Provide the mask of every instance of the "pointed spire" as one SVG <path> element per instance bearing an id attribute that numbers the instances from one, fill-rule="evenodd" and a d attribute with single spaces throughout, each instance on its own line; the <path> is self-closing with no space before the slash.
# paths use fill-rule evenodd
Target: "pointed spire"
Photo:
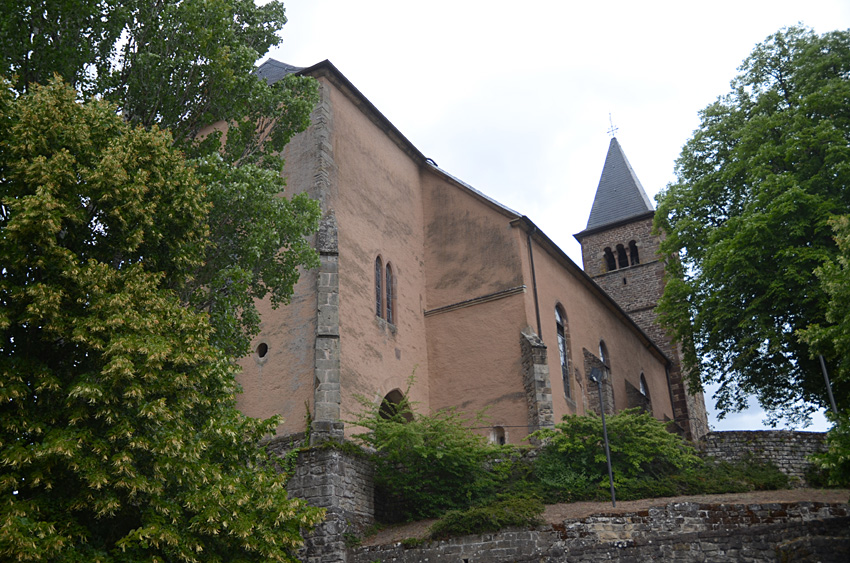
<path id="1" fill-rule="evenodd" d="M 586 229 L 589 230 L 615 223 L 631 218 L 654 212 L 654 207 L 634 172 L 616 138 L 612 137 Z"/>

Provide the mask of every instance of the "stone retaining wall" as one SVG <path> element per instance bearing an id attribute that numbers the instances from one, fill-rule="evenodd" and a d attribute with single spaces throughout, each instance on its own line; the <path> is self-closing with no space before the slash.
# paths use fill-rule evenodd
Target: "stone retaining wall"
<path id="1" fill-rule="evenodd" d="M 341 449 L 317 447 L 300 453 L 295 473 L 287 486 L 291 495 L 327 509 L 327 519 L 308 537 L 300 558 L 307 563 L 349 563 L 443 561 L 474 563 L 542 561 L 632 561 L 656 559 L 683 561 L 776 561 L 780 551 L 787 561 L 850 561 L 850 516 L 847 505 L 826 505 L 811 503 L 756 505 L 721 505 L 684 503 L 629 514 L 596 516 L 536 530 L 509 530 L 496 534 L 463 538 L 408 550 L 399 545 L 349 550 L 345 541 L 358 535 L 375 520 L 373 468 L 363 456 Z M 809 454 L 824 450 L 824 434 L 811 432 L 756 431 L 752 432 L 712 432 L 698 444 L 704 454 L 732 462 L 741 460 L 748 454 L 771 461 L 803 485 Z M 304 445 L 303 435 L 269 442 L 269 449 L 282 457 L 289 449 Z"/>
<path id="2" fill-rule="evenodd" d="M 781 431 L 724 431 L 708 433 L 697 445 L 702 453 L 720 460 L 735 462 L 743 460 L 748 456 L 775 463 L 778 468 L 792 479 L 792 484 L 799 486 L 806 486 L 806 472 L 812 465 L 807 456 L 825 451 L 825 433 L 815 432 Z"/>
<path id="3" fill-rule="evenodd" d="M 843 562 L 850 560 L 850 506 L 816 503 L 756 504 L 752 505 L 677 503 L 663 507 L 623 514 L 602 514 L 579 520 L 566 520 L 562 524 L 530 530 L 507 530 L 494 534 L 471 536 L 409 548 L 399 544 L 352 549 L 348 559 L 349 563 L 418 563 L 424 561 L 470 563 L 527 563 L 612 561 L 629 562 L 655 560 L 693 562 L 830 561 Z"/>
<path id="4" fill-rule="evenodd" d="M 365 527 L 374 523 L 374 500 L 373 467 L 365 458 L 332 448 L 314 448 L 300 453 L 295 471 L 287 486 L 290 496 L 301 498 L 314 506 L 327 508 L 326 519 L 306 539 L 300 558 L 304 563 L 341 563 L 347 561 L 345 540 L 348 534 L 359 534 Z"/>

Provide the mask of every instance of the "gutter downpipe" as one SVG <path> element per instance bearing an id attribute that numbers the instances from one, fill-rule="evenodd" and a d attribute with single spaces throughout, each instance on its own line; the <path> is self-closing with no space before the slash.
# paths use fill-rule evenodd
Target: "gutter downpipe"
<path id="1" fill-rule="evenodd" d="M 532 233 L 537 231 L 537 227 L 532 224 L 532 230 L 527 231 L 527 241 L 530 263 L 532 278 L 532 284 L 535 308 L 538 337 L 542 338 L 541 318 L 540 317 L 538 294 L 536 280 L 532 246 Z"/>

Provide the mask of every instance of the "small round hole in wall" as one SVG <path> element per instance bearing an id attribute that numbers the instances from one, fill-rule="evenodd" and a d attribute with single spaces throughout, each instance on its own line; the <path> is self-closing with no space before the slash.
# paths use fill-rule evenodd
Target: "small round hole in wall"
<path id="1" fill-rule="evenodd" d="M 256 349 L 257 356 L 260 358 L 264 358 L 268 353 L 269 348 L 267 344 L 263 342 L 258 345 Z"/>

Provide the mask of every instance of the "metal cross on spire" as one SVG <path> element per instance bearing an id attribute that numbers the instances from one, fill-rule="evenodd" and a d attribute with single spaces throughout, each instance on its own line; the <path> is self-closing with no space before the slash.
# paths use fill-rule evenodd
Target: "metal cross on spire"
<path id="1" fill-rule="evenodd" d="M 607 131 L 609 135 L 613 138 L 618 130 L 618 128 L 613 125 L 612 116 L 611 118 L 611 113 L 609 113 L 609 121 L 610 127 L 608 131 Z"/>

